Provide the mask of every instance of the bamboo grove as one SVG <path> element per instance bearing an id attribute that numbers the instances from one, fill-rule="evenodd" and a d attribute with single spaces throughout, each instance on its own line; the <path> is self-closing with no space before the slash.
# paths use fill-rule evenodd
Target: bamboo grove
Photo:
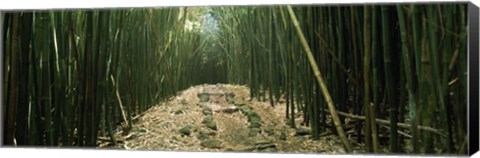
<path id="1" fill-rule="evenodd" d="M 94 147 L 99 136 L 106 136 L 112 139 L 117 125 L 129 129 L 137 115 L 189 86 L 205 83 L 224 83 L 248 85 L 251 90 L 251 98 L 270 102 L 273 107 L 285 100 L 287 108 L 285 117 L 292 129 L 303 125 L 311 127 L 313 139 L 319 139 L 321 133 L 330 130 L 338 134 L 348 153 L 354 144 L 363 144 L 367 152 L 380 153 L 380 146 L 389 146 L 390 153 L 428 153 L 466 154 L 467 150 L 466 116 L 467 80 L 467 35 L 466 4 L 415 4 L 348 6 L 308 6 L 204 7 L 131 9 L 93 10 L 72 10 L 12 12 L 1 15 L 3 20 L 3 94 L 2 98 L 4 145 L 85 146 Z M 208 37 L 196 32 L 185 29 L 185 25 L 199 13 L 211 15 L 218 23 L 219 31 Z M 303 122 L 295 122 L 296 113 L 303 113 Z"/>
<path id="2" fill-rule="evenodd" d="M 113 131 L 119 122 L 127 122 L 122 126 L 131 127 L 132 117 L 139 114 L 162 100 L 174 95 L 180 90 L 200 82 L 188 79 L 198 75 L 193 68 L 200 67 L 201 62 L 191 62 L 202 53 L 192 53 L 200 48 L 200 35 L 185 31 L 182 26 L 186 18 L 178 18 L 186 12 L 179 8 L 165 8 L 163 9 L 101 10 L 63 11 L 41 11 L 17 13 L 8 13 L 4 15 L 4 61 L 4 93 L 3 108 L 6 126 L 4 130 L 5 144 L 12 145 L 14 139 L 18 145 L 79 146 L 95 146 L 97 135 L 107 135 L 113 138 Z M 215 78 L 208 78 L 204 80 L 215 80 Z"/>
<path id="3" fill-rule="evenodd" d="M 290 126 L 294 128 L 300 124 L 310 126 L 313 132 L 313 138 L 318 139 L 321 132 L 329 128 L 338 132 L 337 124 L 347 125 L 347 120 L 358 119 L 355 123 L 357 136 L 355 142 L 364 143 L 368 152 L 379 152 L 380 143 L 389 145 L 390 152 L 395 153 L 411 152 L 416 153 L 466 153 L 465 143 L 468 139 L 466 135 L 466 83 L 466 4 L 434 4 L 427 5 L 314 6 L 295 6 L 292 13 L 284 6 L 237 8 L 222 8 L 217 10 L 222 17 L 223 34 L 220 42 L 228 55 L 227 62 L 228 82 L 248 84 L 251 89 L 252 98 L 263 100 L 268 99 L 274 107 L 281 98 L 286 100 L 287 109 L 285 117 L 290 120 Z M 327 102 L 330 98 L 339 114 L 339 123 L 335 123 L 335 111 L 327 110 Z M 315 76 L 320 73 L 329 93 L 327 98 Z M 310 51 L 318 64 L 318 69 L 311 66 L 311 62 L 305 53 Z M 294 122 L 296 112 L 304 112 L 303 122 Z M 295 22 L 296 18 L 302 30 L 297 32 Z M 409 142 L 411 149 L 401 148 Z M 346 131 L 338 131 L 339 137 Z M 388 136 L 388 143 L 382 140 Z M 348 151 L 349 142 L 344 145 Z"/>

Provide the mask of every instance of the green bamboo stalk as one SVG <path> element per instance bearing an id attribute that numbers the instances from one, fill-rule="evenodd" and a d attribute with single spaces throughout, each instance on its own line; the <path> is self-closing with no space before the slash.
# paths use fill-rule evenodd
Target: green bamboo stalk
<path id="1" fill-rule="evenodd" d="M 309 60 L 312 68 L 315 73 L 315 75 L 320 86 L 324 96 L 327 103 L 332 117 L 336 128 L 340 138 L 345 147 L 346 152 L 352 152 L 352 150 L 350 146 L 350 143 L 348 142 L 342 127 L 341 126 L 340 121 L 334 107 L 332 100 L 324 82 L 315 60 L 314 59 L 310 49 L 307 43 L 297 20 L 295 14 L 290 6 L 288 4 L 287 8 L 290 14 L 291 19 L 297 31 L 297 34 L 303 46 Z"/>
<path id="2" fill-rule="evenodd" d="M 369 40 L 371 40 L 370 51 L 371 51 L 369 55 L 372 59 L 370 64 L 369 67 L 373 67 L 372 74 L 371 74 L 373 77 L 372 81 L 374 85 L 367 88 L 372 88 L 374 92 L 372 92 L 374 97 L 373 104 L 370 104 L 370 117 L 372 132 L 372 140 L 374 152 L 378 152 L 379 148 L 378 132 L 380 132 L 376 129 L 378 128 L 376 121 L 377 115 L 377 110 L 379 105 L 378 100 L 378 95 L 380 88 L 378 88 L 380 83 L 377 79 L 377 57 L 378 55 L 376 46 L 377 40 L 377 36 L 375 33 L 377 29 L 377 19 L 376 15 L 377 12 L 375 7 L 371 5 L 371 13 L 369 13 L 371 16 L 370 20 L 372 20 L 369 25 L 371 26 L 366 25 L 365 27 L 372 30 L 369 30 L 371 36 Z M 365 70 L 364 73 L 366 72 Z"/>
<path id="3" fill-rule="evenodd" d="M 411 122 L 411 130 L 413 133 L 413 138 L 417 138 L 415 132 L 417 132 L 416 115 L 416 102 L 414 90 L 413 85 L 413 80 L 410 61 L 409 52 L 407 48 L 407 39 L 406 24 L 403 9 L 401 5 L 396 6 L 400 27 L 401 38 L 402 44 L 402 51 L 404 64 L 407 83 L 408 97 L 409 107 L 410 111 L 409 115 Z M 413 143 L 414 153 L 419 153 L 417 141 L 417 139 L 412 139 Z"/>
<path id="4" fill-rule="evenodd" d="M 29 56 L 30 51 L 29 44 L 31 43 L 32 25 L 33 16 L 32 13 L 26 13 L 21 16 L 21 31 L 20 48 L 19 52 L 20 52 L 19 74 L 18 89 L 19 87 L 18 94 L 18 105 L 16 123 L 15 135 L 17 144 L 20 145 L 24 145 L 28 144 L 29 137 L 28 132 L 28 110 L 29 106 L 28 102 L 29 94 L 29 81 L 28 83 L 29 75 L 29 61 L 30 63 Z"/>
<path id="5" fill-rule="evenodd" d="M 377 132 L 372 130 L 375 125 L 370 118 L 374 118 L 371 108 L 370 103 L 370 65 L 371 59 L 370 61 L 371 55 L 371 17 L 370 13 L 371 9 L 367 6 L 364 6 L 364 37 L 363 41 L 365 50 L 364 49 L 363 68 L 364 93 L 364 100 L 363 98 L 364 103 L 365 117 L 368 118 L 365 122 L 365 139 L 367 151 L 377 153 L 378 149 L 376 143 L 374 139 L 374 134 Z"/>
<path id="6" fill-rule="evenodd" d="M 20 30 L 21 32 L 20 26 L 21 20 L 20 14 L 12 14 L 11 31 L 11 36 L 12 40 L 10 44 L 10 72 L 9 83 L 10 87 L 8 87 L 8 91 L 6 105 L 7 105 L 5 121 L 6 123 L 4 130 L 5 135 L 4 136 L 4 145 L 14 145 L 15 131 L 15 125 L 16 119 L 15 115 L 17 110 L 18 105 L 19 91 L 18 86 L 19 70 L 19 57 L 21 44 L 20 37 Z"/>
<path id="7" fill-rule="evenodd" d="M 385 69 L 386 90 L 388 103 L 390 107 L 390 152 L 395 153 L 399 152 L 397 128 L 397 122 L 398 114 L 397 112 L 398 106 L 395 99 L 395 93 L 393 75 L 394 70 L 392 68 L 392 57 L 393 52 L 392 48 L 391 35 L 390 8 L 387 6 L 381 6 L 382 26 L 383 48 L 384 65 Z"/>
<path id="8" fill-rule="evenodd" d="M 438 99 L 438 105 L 440 116 L 439 125 L 443 130 L 448 131 L 447 115 L 445 110 L 444 95 L 445 97 L 443 87 L 447 87 L 446 77 L 441 77 L 440 72 L 441 64 L 439 60 L 440 56 L 444 56 L 448 53 L 441 53 L 445 55 L 439 55 L 437 50 L 438 46 L 437 38 L 436 34 L 438 29 L 429 29 L 428 31 L 430 51 L 431 63 L 432 77 L 437 79 L 432 79 L 434 84 L 432 88 L 433 92 L 435 96 L 432 101 L 434 101 L 429 109 L 433 110 L 437 104 Z M 430 27 L 435 27 L 433 24 L 438 23 L 437 19 L 441 18 L 442 14 L 435 14 L 436 12 L 435 10 L 439 8 L 438 6 L 428 6 L 427 9 L 428 14 L 427 18 L 432 20 L 429 24 Z M 446 147 L 448 143 L 448 139 L 441 139 L 442 144 Z M 444 69 L 446 69 L 448 65 L 444 64 Z M 446 152 L 450 153 L 451 149 Z M 433 147 L 431 148 L 432 152 L 433 152 Z M 444 26 L 439 26 L 442 27 Z"/>

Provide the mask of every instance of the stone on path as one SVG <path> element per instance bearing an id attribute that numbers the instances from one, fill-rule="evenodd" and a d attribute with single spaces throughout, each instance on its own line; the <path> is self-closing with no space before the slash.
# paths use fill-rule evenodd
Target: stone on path
<path id="1" fill-rule="evenodd" d="M 258 121 L 253 121 L 255 122 L 250 122 L 249 128 L 260 128 L 261 127 L 261 123 Z"/>
<path id="2" fill-rule="evenodd" d="M 202 113 L 205 115 L 212 115 L 213 113 L 211 109 L 209 108 L 203 108 Z"/>
<path id="3" fill-rule="evenodd" d="M 239 109 L 237 107 L 233 106 L 229 107 L 228 107 L 220 109 L 220 112 L 222 112 L 226 113 L 231 114 L 238 111 Z"/>
<path id="4" fill-rule="evenodd" d="M 210 115 L 208 116 L 207 116 L 203 119 L 202 123 L 204 124 L 209 128 L 213 130 L 217 130 L 217 126 L 213 119 L 214 118 Z"/>
<path id="5" fill-rule="evenodd" d="M 199 144 L 203 147 L 208 148 L 218 148 L 216 149 L 222 148 L 222 142 L 218 140 L 207 140 L 200 143 L 202 144 Z"/>
<path id="6" fill-rule="evenodd" d="M 227 92 L 225 96 L 227 103 L 232 104 L 236 101 L 234 99 L 235 95 L 233 92 L 232 92 Z"/>
<path id="7" fill-rule="evenodd" d="M 296 136 L 303 136 L 311 134 L 311 131 L 308 129 L 302 128 L 298 128 L 297 130 L 296 128 L 295 135 Z"/>
<path id="8" fill-rule="evenodd" d="M 238 145 L 231 146 L 227 146 L 226 149 L 226 151 L 252 151 L 256 149 L 256 147 L 255 146 L 251 146 L 242 144 L 238 144 Z"/>
<path id="9" fill-rule="evenodd" d="M 253 109 L 254 108 L 249 105 L 242 105 L 244 106 L 240 106 L 240 111 L 245 114 L 247 114 L 253 110 Z"/>
<path id="10" fill-rule="evenodd" d="M 257 134 L 261 133 L 261 129 L 259 128 L 251 128 L 248 135 L 251 136 L 257 136 Z"/>
<path id="11" fill-rule="evenodd" d="M 267 139 L 260 137 L 254 137 L 256 138 L 254 142 L 254 143 L 256 147 L 256 149 L 261 150 L 269 148 L 275 148 L 276 146 L 273 142 Z"/>
<path id="12" fill-rule="evenodd" d="M 187 125 L 183 127 L 178 131 L 183 135 L 189 136 L 191 134 L 190 127 L 191 126 Z"/>
<path id="13" fill-rule="evenodd" d="M 208 102 L 209 100 L 209 93 L 202 92 L 204 93 L 198 93 L 197 96 L 200 100 L 200 102 Z"/>

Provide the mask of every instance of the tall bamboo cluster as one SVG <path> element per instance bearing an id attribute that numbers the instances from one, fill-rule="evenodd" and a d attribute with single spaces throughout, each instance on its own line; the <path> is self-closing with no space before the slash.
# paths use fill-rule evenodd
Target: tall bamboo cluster
<path id="1" fill-rule="evenodd" d="M 108 136 L 114 140 L 115 126 L 122 126 L 127 130 L 131 127 L 134 116 L 185 88 L 197 84 L 222 82 L 248 85 L 251 90 L 251 98 L 270 102 L 271 106 L 286 104 L 285 118 L 290 127 L 310 126 L 314 140 L 320 139 L 320 133 L 330 130 L 338 134 L 347 151 L 351 151 L 350 142 L 363 143 L 367 152 L 381 152 L 380 147 L 388 145 L 391 153 L 466 153 L 468 138 L 466 132 L 467 65 L 466 42 L 467 36 L 466 3 L 417 5 L 413 4 L 349 6 L 267 6 L 245 7 L 175 8 L 61 11 L 12 12 L 3 15 L 3 83 L 4 139 L 6 145 L 95 146 L 98 136 Z M 218 24 L 219 30 L 210 32 L 194 31 L 184 28 L 196 16 L 192 12 L 207 15 Z"/>
<path id="2" fill-rule="evenodd" d="M 411 5 L 403 4 L 394 6 L 390 5 L 342 6 L 299 6 L 293 7 L 301 29 L 318 65 L 318 69 L 327 86 L 336 110 L 349 113 L 340 117 L 340 124 L 350 124 L 351 117 L 363 120 L 356 122 L 356 142 L 365 143 L 366 152 L 379 152 L 380 143 L 389 145 L 390 152 L 437 153 L 458 153 L 465 154 L 466 128 L 466 37 L 466 4 L 445 4 Z M 335 130 L 326 107 L 327 103 L 321 92 L 313 71 L 295 27 L 285 6 L 271 6 L 267 7 L 256 7 L 218 8 L 216 12 L 229 12 L 222 17 L 222 35 L 221 42 L 227 57 L 227 80 L 231 82 L 250 85 L 252 99 L 269 99 L 273 107 L 283 98 L 286 103 L 286 116 L 290 126 L 307 125 L 313 130 L 313 139 L 318 139 L 320 133 L 328 128 Z M 294 121 L 298 112 L 303 112 L 303 122 Z"/>
<path id="3" fill-rule="evenodd" d="M 97 136 L 109 136 L 112 140 L 118 124 L 127 129 L 131 127 L 132 117 L 143 112 L 148 108 L 173 95 L 178 91 L 198 82 L 192 79 L 191 75 L 202 62 L 192 62 L 197 59 L 193 52 L 200 48 L 200 35 L 184 29 L 186 13 L 184 8 L 160 8 L 162 9 L 98 10 L 14 12 L 4 14 L 3 29 L 4 48 L 3 53 L 4 74 L 3 105 L 5 118 L 4 139 L 6 145 L 31 145 L 64 146 L 96 146 Z"/>

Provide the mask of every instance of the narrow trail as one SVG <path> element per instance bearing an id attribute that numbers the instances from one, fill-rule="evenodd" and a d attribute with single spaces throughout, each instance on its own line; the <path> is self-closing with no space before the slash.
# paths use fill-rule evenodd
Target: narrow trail
<path id="1" fill-rule="evenodd" d="M 326 153 L 333 154 L 346 152 L 337 136 L 333 134 L 326 134 L 316 141 L 311 139 L 311 135 L 299 135 L 298 129 L 293 129 L 286 125 L 285 114 L 285 103 L 281 102 L 273 107 L 266 101 L 262 102 L 254 100 L 249 100 L 249 89 L 245 86 L 218 84 L 216 85 L 198 85 L 181 92 L 176 96 L 148 110 L 134 120 L 134 124 L 131 131 L 127 134 L 117 129 L 116 138 L 119 143 L 114 147 L 106 140 L 100 142 L 99 148 L 120 148 L 134 150 L 190 151 L 206 151 L 263 152 L 304 153 Z M 301 114 L 297 120 L 297 125 L 301 120 Z M 310 129 L 307 127 L 300 127 L 300 129 Z"/>

